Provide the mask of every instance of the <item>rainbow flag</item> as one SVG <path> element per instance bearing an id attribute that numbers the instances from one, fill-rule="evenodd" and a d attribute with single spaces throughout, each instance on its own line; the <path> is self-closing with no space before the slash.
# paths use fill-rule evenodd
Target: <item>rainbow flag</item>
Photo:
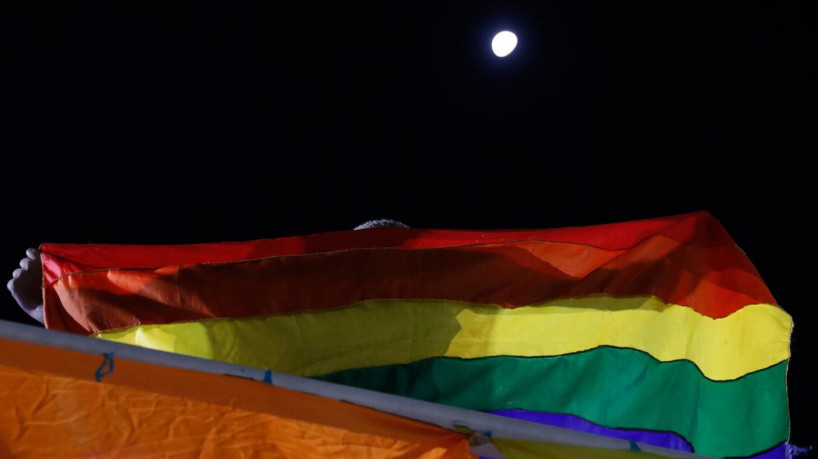
<path id="1" fill-rule="evenodd" d="M 750 457 L 784 457 L 789 434 L 786 377 L 792 319 L 777 303 L 749 259 L 712 215 L 704 212 L 588 227 L 537 230 L 487 231 L 381 228 L 256 241 L 171 246 L 42 244 L 46 327 L 157 349 L 287 373 L 711 456 Z"/>

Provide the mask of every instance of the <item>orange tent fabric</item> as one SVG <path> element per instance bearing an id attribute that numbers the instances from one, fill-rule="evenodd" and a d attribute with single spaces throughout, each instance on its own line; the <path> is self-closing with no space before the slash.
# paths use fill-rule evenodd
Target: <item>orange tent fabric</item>
<path id="1" fill-rule="evenodd" d="M 216 375 L 141 363 L 114 357 L 112 362 L 101 356 L 0 338 L 0 457 L 219 457 L 356 457 L 379 458 L 404 457 L 441 458 L 472 458 L 467 437 L 462 434 L 355 405 L 271 386 L 264 383 L 231 376 Z"/>

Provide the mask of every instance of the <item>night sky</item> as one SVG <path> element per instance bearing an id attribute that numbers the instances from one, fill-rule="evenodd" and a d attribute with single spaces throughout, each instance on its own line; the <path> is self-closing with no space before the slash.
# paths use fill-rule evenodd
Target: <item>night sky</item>
<path id="1" fill-rule="evenodd" d="M 818 446 L 816 377 L 809 375 L 816 362 L 814 279 L 816 207 L 818 76 L 815 3 L 769 2 L 620 1 L 438 2 L 276 4 L 259 8 L 202 5 L 149 10 L 143 7 L 39 7 L 0 15 L 2 151 L 0 178 L 6 213 L 1 258 L 9 277 L 27 248 L 43 242 L 182 243 L 259 239 L 349 229 L 372 218 L 391 217 L 417 228 L 502 229 L 591 225 L 706 210 L 719 219 L 764 277 L 773 294 L 795 320 L 789 380 L 794 444 Z M 494 32 L 512 29 L 521 40 L 514 53 L 500 60 L 489 49 Z M 0 307 L 4 319 L 31 323 L 7 294 Z"/>

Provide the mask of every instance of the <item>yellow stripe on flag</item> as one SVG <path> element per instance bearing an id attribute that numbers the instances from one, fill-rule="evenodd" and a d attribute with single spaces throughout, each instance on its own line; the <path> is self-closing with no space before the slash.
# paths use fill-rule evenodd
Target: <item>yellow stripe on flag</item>
<path id="1" fill-rule="evenodd" d="M 653 296 L 622 298 L 595 296 L 585 298 L 560 300 L 512 309 L 450 301 L 420 300 L 375 300 L 362 302 L 350 307 L 304 313 L 236 319 L 216 319 L 172 324 L 139 326 L 117 331 L 107 331 L 94 335 L 103 339 L 305 376 L 315 376 L 348 369 L 407 363 L 440 356 L 470 359 L 493 356 L 553 356 L 584 351 L 601 346 L 610 346 L 640 350 L 663 362 L 685 359 L 694 362 L 707 378 L 714 380 L 731 380 L 789 359 L 789 340 L 792 324 L 791 316 L 777 306 L 761 304 L 747 306 L 722 319 L 709 318 L 687 307 L 665 303 Z"/>

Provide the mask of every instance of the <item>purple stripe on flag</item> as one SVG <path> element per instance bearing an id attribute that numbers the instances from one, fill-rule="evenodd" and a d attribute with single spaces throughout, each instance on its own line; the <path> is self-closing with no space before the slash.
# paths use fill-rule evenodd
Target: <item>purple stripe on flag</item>
<path id="1" fill-rule="evenodd" d="M 609 428 L 598 425 L 573 415 L 536 412 L 516 409 L 517 410 L 504 410 L 488 411 L 493 414 L 544 424 L 602 435 L 652 445 L 689 452 L 693 452 L 690 444 L 683 437 L 671 432 L 666 432 Z M 763 459 L 773 459 L 779 456 L 764 456 Z"/>

